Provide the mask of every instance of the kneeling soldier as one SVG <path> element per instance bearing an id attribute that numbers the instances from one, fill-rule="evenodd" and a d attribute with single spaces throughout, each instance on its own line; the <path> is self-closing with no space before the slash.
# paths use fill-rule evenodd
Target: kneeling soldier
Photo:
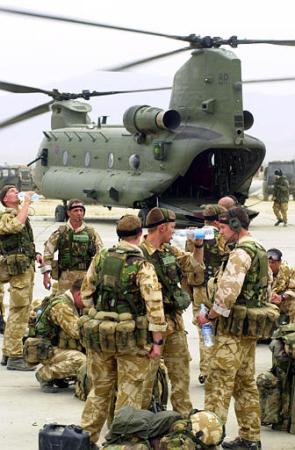
<path id="1" fill-rule="evenodd" d="M 48 393 L 54 393 L 59 389 L 55 386 L 63 386 L 62 381 L 68 377 L 76 377 L 79 370 L 86 361 L 86 356 L 82 351 L 82 347 L 79 341 L 79 312 L 83 307 L 80 296 L 80 292 L 82 279 L 77 279 L 73 284 L 71 289 L 62 294 L 49 297 L 43 302 L 41 312 L 36 324 L 36 337 L 44 340 L 42 348 L 48 351 L 48 355 L 43 355 L 42 360 L 42 366 L 36 373 L 36 377 L 39 382 L 42 391 Z"/>

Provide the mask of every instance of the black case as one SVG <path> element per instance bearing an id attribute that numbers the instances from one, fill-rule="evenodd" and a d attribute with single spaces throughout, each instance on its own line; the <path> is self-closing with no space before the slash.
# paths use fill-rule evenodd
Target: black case
<path id="1" fill-rule="evenodd" d="M 90 450 L 90 445 L 89 434 L 80 427 L 75 425 L 62 425 L 54 423 L 50 424 L 45 424 L 39 432 L 39 450 Z"/>

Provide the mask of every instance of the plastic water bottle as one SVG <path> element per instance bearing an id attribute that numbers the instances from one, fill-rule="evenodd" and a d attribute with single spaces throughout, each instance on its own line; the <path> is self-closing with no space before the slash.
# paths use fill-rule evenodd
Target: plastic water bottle
<path id="1" fill-rule="evenodd" d="M 200 238 L 205 240 L 214 239 L 214 231 L 213 227 L 207 226 L 200 228 L 191 228 L 175 230 L 174 235 L 176 236 L 185 237 L 188 239 L 196 239 Z"/>
<path id="2" fill-rule="evenodd" d="M 31 197 L 31 201 L 37 201 L 41 198 L 40 197 L 37 193 L 33 193 Z M 20 201 L 24 201 L 25 196 L 25 192 L 19 192 L 18 195 L 18 197 Z"/>
<path id="3" fill-rule="evenodd" d="M 202 325 L 201 332 L 203 338 L 203 342 L 206 347 L 210 347 L 214 345 L 214 341 L 213 326 L 211 322 L 209 322 Z M 200 307 L 200 312 L 204 314 L 205 315 L 208 311 L 208 310 L 204 304 L 201 304 Z"/>

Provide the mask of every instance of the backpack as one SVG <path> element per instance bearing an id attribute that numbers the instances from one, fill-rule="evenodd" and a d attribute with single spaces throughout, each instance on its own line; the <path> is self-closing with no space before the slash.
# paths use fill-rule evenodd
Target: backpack
<path id="1" fill-rule="evenodd" d="M 261 410 L 261 421 L 263 425 L 271 425 L 274 430 L 286 431 L 295 435 L 295 340 L 295 323 L 280 326 L 275 332 L 270 347 L 273 354 L 273 364 L 271 369 L 258 375 L 257 380 L 257 385 L 259 393 Z"/>

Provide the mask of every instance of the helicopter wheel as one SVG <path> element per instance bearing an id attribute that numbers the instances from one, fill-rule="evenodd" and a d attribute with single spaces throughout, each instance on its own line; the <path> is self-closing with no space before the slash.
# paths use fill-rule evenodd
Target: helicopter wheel
<path id="1" fill-rule="evenodd" d="M 62 205 L 58 205 L 55 209 L 55 221 L 58 222 L 65 222 L 66 220 L 66 210 L 64 206 Z"/>

